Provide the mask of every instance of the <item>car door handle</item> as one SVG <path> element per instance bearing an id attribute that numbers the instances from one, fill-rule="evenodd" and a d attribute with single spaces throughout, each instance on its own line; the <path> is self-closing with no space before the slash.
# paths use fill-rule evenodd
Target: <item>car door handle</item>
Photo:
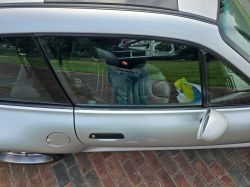
<path id="1" fill-rule="evenodd" d="M 94 139 L 116 139 L 114 140 L 119 139 L 123 139 L 126 137 L 121 133 L 91 133 L 89 136 L 89 138 Z"/>

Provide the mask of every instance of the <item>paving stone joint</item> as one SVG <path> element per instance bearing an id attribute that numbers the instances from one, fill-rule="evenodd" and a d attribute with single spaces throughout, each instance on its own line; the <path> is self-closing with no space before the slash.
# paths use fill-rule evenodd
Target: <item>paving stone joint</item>
<path id="1" fill-rule="evenodd" d="M 250 187 L 250 148 L 241 148 L 196 150 L 146 151 L 114 152 L 83 153 L 69 154 L 65 155 L 61 161 L 55 163 L 40 165 L 24 165 L 0 163 L 0 186 L 13 187 L 79 187 L 83 186 L 90 187 L 162 187 L 204 187 L 208 186 L 213 187 L 223 186 L 232 187 Z"/>

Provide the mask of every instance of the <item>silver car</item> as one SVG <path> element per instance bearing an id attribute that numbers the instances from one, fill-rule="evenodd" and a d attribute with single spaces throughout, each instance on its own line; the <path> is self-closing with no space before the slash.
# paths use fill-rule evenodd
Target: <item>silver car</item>
<path id="1" fill-rule="evenodd" d="M 81 152 L 189 149 L 200 149 L 230 147 L 250 147 L 250 4 L 248 0 L 116 0 L 1 0 L 0 5 L 0 148 L 0 161 L 5 162 L 27 164 L 54 162 L 61 159 L 63 154 Z"/>

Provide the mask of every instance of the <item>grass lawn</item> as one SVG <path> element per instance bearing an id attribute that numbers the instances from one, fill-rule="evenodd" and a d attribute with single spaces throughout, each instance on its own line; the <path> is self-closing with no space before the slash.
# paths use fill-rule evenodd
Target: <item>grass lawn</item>
<path id="1" fill-rule="evenodd" d="M 1 56 L 0 54 L 0 61 L 2 61 L 16 63 L 20 64 L 25 63 L 29 64 L 33 66 L 40 66 L 44 67 L 46 66 L 42 58 L 38 55 L 27 56 L 23 57 L 25 56 L 20 56 L 20 57 L 16 55 L 14 56 Z"/>
<path id="2" fill-rule="evenodd" d="M 149 75 L 152 80 L 166 80 L 170 82 L 174 82 L 179 79 L 184 77 L 190 82 L 192 82 L 198 84 L 200 83 L 199 66 L 198 62 L 196 61 L 181 61 L 183 62 L 175 61 L 158 61 L 148 60 L 146 66 L 147 71 Z M 65 70 L 79 72 L 99 74 L 107 74 L 107 65 L 104 61 L 100 61 L 96 62 L 91 59 L 80 59 L 76 60 L 63 60 L 63 67 L 59 66 L 59 62 L 56 60 L 51 61 L 51 63 L 55 70 Z"/>
<path id="3" fill-rule="evenodd" d="M 151 79 L 154 80 L 166 80 L 169 82 L 174 82 L 179 79 L 185 77 L 187 81 L 196 84 L 200 84 L 199 64 L 198 61 L 182 61 L 152 60 L 147 60 L 146 68 Z M 107 74 L 107 65 L 103 59 L 101 61 L 99 58 L 97 62 L 92 59 L 83 58 L 81 59 L 75 59 L 73 60 L 63 59 L 63 67 L 60 66 L 58 60 L 51 60 L 51 64 L 55 70 L 73 71 L 78 72 L 100 74 Z M 225 87 L 225 83 L 223 78 L 220 61 L 213 61 L 208 63 L 207 70 L 208 68 L 208 78 L 209 86 L 214 86 Z M 45 67 L 46 66 L 41 57 L 37 56 L 25 56 L 31 66 L 41 66 Z M 19 63 L 19 64 L 27 62 L 23 56 L 22 60 L 17 56 L 0 56 L 0 61 Z"/>

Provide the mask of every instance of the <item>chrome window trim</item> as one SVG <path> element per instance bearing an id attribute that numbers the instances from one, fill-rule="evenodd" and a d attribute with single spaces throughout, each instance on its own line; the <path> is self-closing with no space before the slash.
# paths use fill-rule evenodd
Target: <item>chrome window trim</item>
<path id="1" fill-rule="evenodd" d="M 92 114 L 164 114 L 175 113 L 173 114 L 180 113 L 195 113 L 201 111 L 201 110 L 205 112 L 207 111 L 206 108 L 198 108 L 187 110 L 184 108 L 182 108 L 178 110 L 153 110 L 155 111 L 149 110 L 111 110 L 102 110 L 100 109 L 94 110 L 86 108 L 76 107 L 75 110 L 77 110 L 77 113 Z M 222 108 L 216 107 L 217 111 L 240 111 L 249 110 L 249 107 L 239 107 L 235 109 L 236 108 Z"/>
<path id="2" fill-rule="evenodd" d="M 148 106 L 142 105 L 144 106 L 136 105 L 101 105 L 97 106 L 91 105 L 77 104 L 76 103 L 75 108 L 86 108 L 86 110 L 94 109 L 98 110 L 99 109 L 103 110 L 111 108 L 113 109 L 122 110 L 148 110 L 155 109 L 153 110 L 160 109 L 158 110 L 167 109 L 178 109 L 192 110 L 196 108 L 203 109 L 202 104 L 198 105 L 163 105 L 146 105 Z"/>
<path id="3" fill-rule="evenodd" d="M 232 105 L 216 105 L 210 106 L 209 104 L 206 108 L 201 105 L 186 106 L 182 105 L 181 106 L 175 105 L 176 106 L 170 105 L 165 105 L 161 106 L 157 105 L 145 106 L 138 106 L 140 105 L 135 106 L 129 105 L 131 106 L 122 106 L 114 105 L 92 106 L 92 105 L 90 106 L 77 104 L 77 105 L 73 106 L 76 108 L 74 109 L 89 110 L 110 110 L 114 111 L 119 110 L 125 110 L 123 111 L 130 110 L 146 110 L 144 111 L 150 110 L 148 111 L 157 110 L 179 110 L 183 109 L 188 110 L 199 110 L 208 108 L 217 109 L 223 109 L 227 108 L 232 109 L 238 108 L 236 109 L 243 108 L 250 108 L 250 104 Z"/>
<path id="4" fill-rule="evenodd" d="M 0 105 L 13 106 L 22 107 L 26 107 L 41 108 L 45 108 L 62 109 L 72 109 L 73 107 L 69 105 L 55 104 L 44 103 L 34 102 L 17 101 L 12 101 L 0 100 Z"/>
<path id="5" fill-rule="evenodd" d="M 174 113 L 172 114 L 181 113 L 196 113 L 201 111 L 202 109 L 205 113 L 206 111 L 206 109 L 204 108 L 198 108 L 190 110 L 181 109 L 179 110 L 114 110 L 92 110 L 79 108 L 75 108 L 76 112 L 79 114 L 83 113 L 86 114 L 124 114 L 122 115 L 129 114 L 169 114 Z"/>

